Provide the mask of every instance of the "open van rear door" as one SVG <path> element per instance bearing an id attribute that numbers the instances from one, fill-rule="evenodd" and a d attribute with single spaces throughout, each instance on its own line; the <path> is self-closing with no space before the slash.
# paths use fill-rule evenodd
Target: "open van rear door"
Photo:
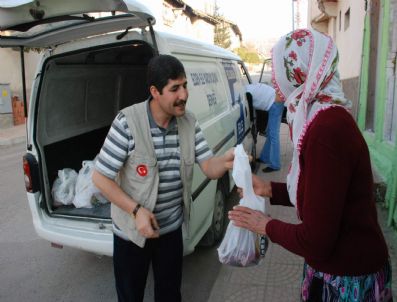
<path id="1" fill-rule="evenodd" d="M 148 8 L 136 0 L 82 0 L 0 0 L 0 47 L 19 47 L 21 55 L 21 65 L 23 97 L 25 112 L 27 118 L 27 102 L 25 82 L 24 48 L 50 48 L 71 41 L 91 36 L 117 31 L 149 27 L 155 51 L 158 51 L 153 29 L 155 18 Z"/>
<path id="2" fill-rule="evenodd" d="M 38 48 L 54 46 L 73 40 L 114 31 L 133 28 L 142 28 L 149 26 L 152 32 L 152 27 L 155 23 L 155 19 L 149 9 L 140 2 L 133 0 L 66 0 L 0 0 L 0 47 L 33 47 Z"/>

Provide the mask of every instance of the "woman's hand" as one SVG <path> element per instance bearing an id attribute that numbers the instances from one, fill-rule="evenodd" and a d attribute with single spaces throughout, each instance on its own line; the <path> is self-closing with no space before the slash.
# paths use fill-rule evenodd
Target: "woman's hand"
<path id="1" fill-rule="evenodd" d="M 255 194 L 264 197 L 272 197 L 272 190 L 270 181 L 265 181 L 256 175 L 253 174 L 252 177 L 253 186 Z"/>
<path id="2" fill-rule="evenodd" d="M 260 211 L 253 210 L 249 208 L 241 206 L 235 206 L 228 214 L 230 219 L 234 225 L 247 229 L 251 231 L 262 235 L 266 235 L 266 227 L 268 222 L 272 220 L 272 218 L 266 215 Z"/>
<path id="3" fill-rule="evenodd" d="M 256 195 L 264 197 L 272 197 L 272 191 L 271 184 L 269 181 L 265 181 L 259 177 L 254 174 L 252 174 L 252 180 L 254 192 Z M 237 190 L 238 194 L 239 192 L 240 198 L 243 198 L 243 193 L 241 188 L 238 188 Z"/>

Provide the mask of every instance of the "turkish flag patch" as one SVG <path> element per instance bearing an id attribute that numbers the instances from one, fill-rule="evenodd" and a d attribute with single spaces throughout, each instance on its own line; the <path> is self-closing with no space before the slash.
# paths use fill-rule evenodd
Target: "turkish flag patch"
<path id="1" fill-rule="evenodd" d="M 148 169 L 146 165 L 141 164 L 137 166 L 136 170 L 138 174 L 138 175 L 143 176 L 141 177 L 147 176 L 148 172 Z"/>

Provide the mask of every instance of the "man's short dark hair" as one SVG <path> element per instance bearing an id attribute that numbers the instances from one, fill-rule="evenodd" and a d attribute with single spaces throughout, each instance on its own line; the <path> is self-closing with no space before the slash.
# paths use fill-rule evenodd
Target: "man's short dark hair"
<path id="1" fill-rule="evenodd" d="M 169 79 L 175 80 L 186 76 L 185 70 L 183 65 L 176 57 L 169 55 L 158 55 L 150 60 L 148 64 L 147 75 L 147 81 L 148 87 L 155 86 L 161 95 L 163 89 L 167 84 Z"/>

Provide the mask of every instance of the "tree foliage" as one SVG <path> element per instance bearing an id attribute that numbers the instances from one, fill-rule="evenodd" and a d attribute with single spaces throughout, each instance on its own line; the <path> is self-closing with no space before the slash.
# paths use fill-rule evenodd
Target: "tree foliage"
<path id="1" fill-rule="evenodd" d="M 231 46 L 231 42 L 230 38 L 229 27 L 225 22 L 220 22 L 222 23 L 217 24 L 214 29 L 214 44 L 224 48 L 227 49 Z"/>
<path id="2" fill-rule="evenodd" d="M 224 48 L 227 49 L 231 46 L 230 31 L 229 33 L 230 27 L 227 23 L 223 21 L 223 17 L 221 13 L 220 15 L 219 8 L 215 1 L 214 12 L 214 17 L 219 20 L 219 23 L 215 25 L 214 30 L 214 44 Z"/>
<path id="3" fill-rule="evenodd" d="M 261 63 L 261 60 L 256 50 L 254 49 L 249 49 L 245 47 L 241 47 L 234 50 L 234 52 L 242 58 L 242 60 L 248 63 L 258 64 Z"/>

